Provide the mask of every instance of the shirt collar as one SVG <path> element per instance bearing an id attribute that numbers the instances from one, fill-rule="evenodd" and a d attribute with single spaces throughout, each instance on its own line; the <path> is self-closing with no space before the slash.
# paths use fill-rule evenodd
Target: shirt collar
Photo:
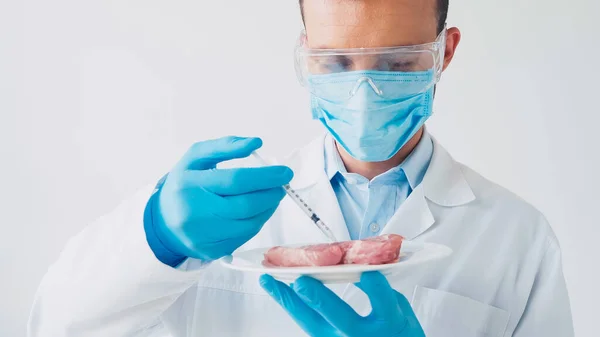
<path id="1" fill-rule="evenodd" d="M 429 165 L 433 152 L 433 144 L 431 136 L 425 129 L 419 142 L 415 148 L 401 164 L 381 174 L 373 179 L 370 184 L 396 184 L 401 181 L 407 181 L 413 190 L 421 183 Z M 330 181 L 338 174 L 350 183 L 369 183 L 367 179 L 356 173 L 348 173 L 335 145 L 334 139 L 328 134 L 326 137 L 324 147 L 324 164 L 325 172 Z"/>

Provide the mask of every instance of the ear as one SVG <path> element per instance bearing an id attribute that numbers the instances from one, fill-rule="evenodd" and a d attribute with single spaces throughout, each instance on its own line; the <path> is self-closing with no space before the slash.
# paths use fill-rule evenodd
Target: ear
<path id="1" fill-rule="evenodd" d="M 451 62 L 455 54 L 455 52 L 461 39 L 461 33 L 459 29 L 455 27 L 447 29 L 446 44 L 443 70 L 444 72 Z"/>

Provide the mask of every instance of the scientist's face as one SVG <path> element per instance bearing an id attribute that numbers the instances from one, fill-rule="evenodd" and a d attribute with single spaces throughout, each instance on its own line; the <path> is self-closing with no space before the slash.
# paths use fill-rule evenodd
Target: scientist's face
<path id="1" fill-rule="evenodd" d="M 391 47 L 420 44 L 433 42 L 438 34 L 437 0 L 303 0 L 304 19 L 307 37 L 307 44 L 309 48 L 358 48 Z M 444 69 L 448 66 L 454 54 L 455 49 L 460 39 L 460 33 L 457 28 L 449 28 L 447 38 Z"/>

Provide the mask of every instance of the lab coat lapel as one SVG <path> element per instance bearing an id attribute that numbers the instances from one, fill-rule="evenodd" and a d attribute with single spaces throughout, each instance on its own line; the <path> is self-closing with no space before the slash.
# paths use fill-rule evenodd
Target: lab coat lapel
<path id="1" fill-rule="evenodd" d="M 434 216 L 430 209 L 430 202 L 445 207 L 453 207 L 463 205 L 474 200 L 475 196 L 463 174 L 460 166 L 432 136 L 434 148 L 432 159 L 421 184 L 417 186 L 384 228 L 381 234 L 399 234 L 410 240 L 414 239 L 429 229 L 436 221 Z"/>
<path id="2" fill-rule="evenodd" d="M 434 217 L 429 208 L 429 206 L 424 194 L 424 190 L 421 184 L 419 185 L 404 202 L 392 217 L 382 230 L 381 234 L 398 234 L 403 236 L 407 239 L 411 240 L 428 229 L 435 221 Z"/>

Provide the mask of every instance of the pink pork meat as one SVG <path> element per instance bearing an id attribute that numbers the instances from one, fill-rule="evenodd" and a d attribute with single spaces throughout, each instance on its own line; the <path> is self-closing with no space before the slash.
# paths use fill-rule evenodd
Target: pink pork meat
<path id="1" fill-rule="evenodd" d="M 337 265 L 343 260 L 344 252 L 340 246 L 336 244 L 320 244 L 318 245 L 314 245 L 295 248 L 281 247 L 279 246 L 269 249 L 265 255 L 265 263 L 275 266 L 289 267 L 310 266 L 326 266 Z"/>
<path id="2" fill-rule="evenodd" d="M 265 253 L 265 262 L 271 265 L 285 267 L 314 266 L 329 266 L 341 264 L 368 264 L 373 265 L 391 263 L 397 261 L 400 253 L 403 237 L 399 235 L 390 234 L 362 240 L 358 240 L 327 244 L 310 245 L 297 248 L 282 247 L 278 246 L 272 248 Z"/>

